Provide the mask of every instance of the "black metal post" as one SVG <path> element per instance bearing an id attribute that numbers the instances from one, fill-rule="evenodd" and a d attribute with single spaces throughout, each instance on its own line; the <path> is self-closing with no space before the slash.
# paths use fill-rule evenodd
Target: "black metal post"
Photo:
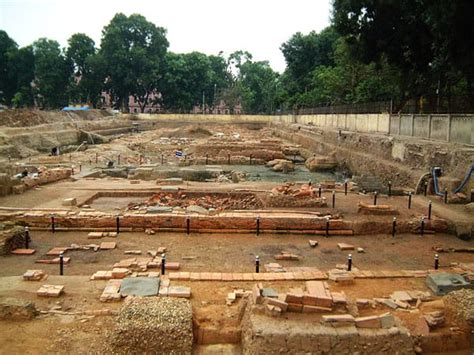
<path id="1" fill-rule="evenodd" d="M 431 199 L 428 203 L 428 219 L 431 219 L 432 209 L 432 204 Z"/>
<path id="2" fill-rule="evenodd" d="M 25 243 L 25 249 L 29 249 L 30 236 L 29 235 L 29 227 L 27 226 L 24 227 Z"/>
<path id="3" fill-rule="evenodd" d="M 318 190 L 318 197 L 321 198 L 322 192 L 321 185 L 319 185 Z"/>
<path id="4" fill-rule="evenodd" d="M 164 163 L 164 156 L 165 155 L 161 154 L 161 165 L 165 164 Z"/>
<path id="5" fill-rule="evenodd" d="M 165 275 L 166 265 L 166 257 L 165 253 L 162 254 L 161 265 L 161 274 L 164 275 Z"/>
<path id="6" fill-rule="evenodd" d="M 408 209 L 411 209 L 412 198 L 412 194 L 413 193 L 409 192 L 408 197 Z"/>
<path id="7" fill-rule="evenodd" d="M 390 197 L 392 193 L 392 184 L 390 180 L 388 183 L 388 196 Z"/>
<path id="8" fill-rule="evenodd" d="M 116 219 L 116 230 L 117 236 L 120 232 L 120 218 L 117 214 Z"/>
<path id="9" fill-rule="evenodd" d="M 448 202 L 448 190 L 449 189 L 445 188 L 444 193 L 444 203 L 447 204 Z"/>
<path id="10" fill-rule="evenodd" d="M 330 222 L 330 218 L 328 217 L 326 217 L 326 225 L 325 236 L 328 237 L 329 237 L 329 232 Z"/>
<path id="11" fill-rule="evenodd" d="M 206 152 L 206 163 L 204 164 L 208 165 L 208 155 Z"/>
<path id="12" fill-rule="evenodd" d="M 260 232 L 260 217 L 257 217 L 256 220 L 256 235 L 259 236 Z"/>
<path id="13" fill-rule="evenodd" d="M 260 267 L 260 260 L 258 254 L 255 259 L 256 273 L 259 273 Z"/>
<path id="14" fill-rule="evenodd" d="M 230 158 L 230 154 L 228 154 L 228 164 L 229 166 L 231 162 Z"/>
<path id="15" fill-rule="evenodd" d="M 252 165 L 252 157 L 253 157 L 251 153 L 249 157 L 250 161 L 250 165 Z"/>
<path id="16" fill-rule="evenodd" d="M 420 233 L 422 237 L 424 235 L 424 231 L 425 225 L 424 217 L 421 218 L 421 222 Z"/>
<path id="17" fill-rule="evenodd" d="M 190 233 L 190 218 L 188 215 L 186 218 L 186 234 L 189 235 Z"/>
<path id="18" fill-rule="evenodd" d="M 352 254 L 350 254 L 348 255 L 347 266 L 347 271 L 351 271 L 352 267 Z"/>
<path id="19" fill-rule="evenodd" d="M 334 190 L 333 189 L 332 196 L 332 208 L 335 208 L 335 199 L 336 195 Z"/>
<path id="20" fill-rule="evenodd" d="M 118 163 L 116 164 L 120 165 L 121 163 L 121 156 L 122 155 L 118 154 Z"/>
<path id="21" fill-rule="evenodd" d="M 55 218 L 53 214 L 51 214 L 51 229 L 52 233 L 55 233 Z"/>
<path id="22" fill-rule="evenodd" d="M 347 180 L 345 180 L 344 185 L 344 192 L 347 197 L 348 188 L 348 184 Z"/>
<path id="23" fill-rule="evenodd" d="M 377 205 L 377 198 L 378 194 L 376 190 L 374 193 L 374 205 Z"/>
<path id="24" fill-rule="evenodd" d="M 392 227 L 392 237 L 395 237 L 396 232 L 396 228 L 397 218 L 395 217 L 393 218 Z"/>
<path id="25" fill-rule="evenodd" d="M 437 270 L 439 269 L 439 255 L 437 254 L 435 254 L 434 261 L 434 269 Z"/>
<path id="26" fill-rule="evenodd" d="M 82 164 L 79 164 L 79 172 L 83 171 L 82 170 Z"/>
<path id="27" fill-rule="evenodd" d="M 62 252 L 59 256 L 60 271 L 60 275 L 63 276 L 64 274 L 64 256 Z"/>

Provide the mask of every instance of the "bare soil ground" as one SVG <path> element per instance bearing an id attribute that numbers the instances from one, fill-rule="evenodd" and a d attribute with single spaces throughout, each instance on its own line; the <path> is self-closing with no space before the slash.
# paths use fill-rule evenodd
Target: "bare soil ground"
<path id="1" fill-rule="evenodd" d="M 402 234 L 393 238 L 388 235 L 359 235 L 352 237 L 317 237 L 313 235 L 263 233 L 258 236 L 250 234 L 208 234 L 192 233 L 188 236 L 184 233 L 120 233 L 119 238 L 87 239 L 87 232 L 48 232 L 32 231 L 30 247 L 37 250 L 33 256 L 9 256 L 0 258 L 0 298 L 9 297 L 31 300 L 42 310 L 58 308 L 66 312 L 120 308 L 120 303 L 105 304 L 98 301 L 106 282 L 88 280 L 97 270 L 110 270 L 115 262 L 136 256 L 125 255 L 124 250 L 141 250 L 144 258 L 148 250 L 167 247 L 167 261 L 180 262 L 182 271 L 217 272 L 253 272 L 255 256 L 259 255 L 262 265 L 276 261 L 273 256 L 284 250 L 300 255 L 301 261 L 279 261 L 284 267 L 307 266 L 328 270 L 346 262 L 348 251 L 340 251 L 336 243 L 345 242 L 364 249 L 364 253 L 353 252 L 354 266 L 362 270 L 424 270 L 433 268 L 434 246 L 449 247 L 471 247 L 473 242 L 466 242 L 447 234 L 424 235 Z M 185 128 L 152 131 L 133 136 L 125 136 L 110 143 L 92 147 L 86 151 L 59 157 L 36 156 L 31 163 L 66 163 L 83 164 L 81 173 L 75 176 L 78 181 L 65 181 L 43 186 L 20 195 L 13 195 L 0 198 L 0 207 L 27 209 L 77 209 L 62 206 L 63 199 L 73 197 L 80 203 L 87 200 L 100 190 L 155 191 L 159 188 L 154 181 L 142 181 L 138 184 L 131 184 L 129 180 L 113 178 L 95 179 L 81 179 L 82 175 L 94 169 L 96 153 L 100 155 L 98 165 L 104 166 L 109 159 L 116 160 L 121 153 L 122 164 L 139 164 L 139 154 L 145 153 L 145 163 L 158 163 L 163 152 L 166 165 L 177 166 L 179 162 L 174 156 L 174 150 L 189 147 L 191 141 L 160 141 L 161 137 L 191 137 L 193 144 L 205 143 L 210 133 L 223 132 L 227 135 L 240 134 L 244 140 L 257 140 L 265 136 L 265 132 L 227 125 L 215 125 L 206 132 L 200 129 Z M 21 353 L 25 354 L 107 352 L 107 332 L 114 324 L 113 316 L 66 315 L 43 315 L 32 321 L 12 322 L 0 321 L 0 354 Z M 237 288 L 251 289 L 253 282 L 189 282 L 174 283 L 191 287 L 194 316 L 201 326 L 232 328 L 238 325 L 238 302 L 230 306 L 225 305 L 227 294 Z M 352 302 L 357 298 L 385 297 L 395 290 L 426 290 L 423 278 L 399 279 L 358 280 L 351 286 L 341 286 L 330 281 L 331 291 L 344 291 Z M 357 214 L 357 202 L 372 203 L 374 196 L 336 193 L 336 209 L 331 208 L 331 192 L 326 190 L 323 194 L 329 204 L 328 208 L 294 210 L 341 214 L 345 220 L 362 221 L 372 220 L 391 223 L 393 216 L 366 216 Z M 46 254 L 51 248 L 82 244 L 100 243 L 102 241 L 117 241 L 117 249 L 105 251 L 69 251 L 64 255 L 72 260 L 65 268 L 65 276 L 59 276 L 59 265 L 36 264 L 34 260 L 46 258 Z M 271 190 L 278 183 L 246 181 L 237 184 L 201 183 L 193 182 L 180 185 L 184 190 L 206 192 L 244 190 L 259 192 Z M 407 210 L 407 198 L 379 196 L 378 204 L 389 204 L 400 212 L 398 219 L 418 218 L 427 214 L 428 197 L 416 196 L 413 201 L 413 209 Z M 472 217 L 461 206 L 445 205 L 433 197 L 433 215 L 457 221 L 469 221 Z M 96 201 L 93 206 L 100 210 L 123 211 L 129 202 L 144 201 L 148 198 L 113 199 L 108 197 Z M 43 284 L 65 284 L 65 295 L 57 299 L 43 299 L 36 296 L 36 290 Z M 440 255 L 440 268 L 445 270 L 453 262 L 474 262 L 474 255 L 465 253 L 444 253 Z M 237 346 L 217 345 L 210 347 L 196 347 L 196 354 L 220 353 L 237 354 L 242 350 Z M 28 269 L 44 269 L 49 276 L 47 280 L 40 282 L 24 282 L 20 276 Z M 264 286 L 284 292 L 293 287 L 304 287 L 304 282 L 264 282 Z M 412 328 L 417 315 L 397 311 L 396 315 L 407 323 Z M 319 240 L 319 246 L 313 249 L 308 246 L 308 239 Z M 287 314 L 291 318 L 305 317 L 309 315 Z M 362 315 L 371 314 L 375 310 L 367 310 Z M 320 316 L 313 315 L 315 322 Z"/>

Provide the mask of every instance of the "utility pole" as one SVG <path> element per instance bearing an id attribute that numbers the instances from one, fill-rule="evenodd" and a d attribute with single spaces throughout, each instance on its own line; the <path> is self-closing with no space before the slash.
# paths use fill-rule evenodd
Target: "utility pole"
<path id="1" fill-rule="evenodd" d="M 214 87 L 214 105 L 215 107 L 216 99 L 216 88 L 217 84 L 215 82 Z"/>
<path id="2" fill-rule="evenodd" d="M 203 90 L 202 95 L 202 114 L 206 113 L 205 112 L 205 94 Z"/>

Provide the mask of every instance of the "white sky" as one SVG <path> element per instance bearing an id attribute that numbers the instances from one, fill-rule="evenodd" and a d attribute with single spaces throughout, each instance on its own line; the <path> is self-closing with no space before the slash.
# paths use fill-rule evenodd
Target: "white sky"
<path id="1" fill-rule="evenodd" d="M 254 60 L 269 60 L 273 69 L 282 72 L 285 67 L 285 62 L 279 46 L 297 32 L 307 33 L 313 30 L 320 31 L 329 24 L 331 1 L 327 0 L 197 0 L 81 0 L 77 1 L 59 0 L 0 0 L 0 29 L 4 30 L 21 46 L 29 45 L 41 36 L 56 40 L 63 46 L 67 46 L 67 39 L 73 34 L 79 32 L 85 33 L 93 39 L 99 47 L 102 28 L 109 23 L 115 13 L 122 12 L 126 14 L 139 13 L 155 24 L 167 29 L 167 37 L 170 44 L 169 50 L 180 53 L 196 50 L 208 54 L 216 54 L 223 50 L 226 56 L 236 50 L 246 50 L 253 54 Z"/>

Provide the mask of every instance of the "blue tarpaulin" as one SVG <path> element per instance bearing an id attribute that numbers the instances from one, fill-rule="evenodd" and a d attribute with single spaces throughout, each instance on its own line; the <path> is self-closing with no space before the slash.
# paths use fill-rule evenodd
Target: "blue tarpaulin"
<path id="1" fill-rule="evenodd" d="M 64 111 L 86 111 L 90 109 L 89 106 L 67 106 L 62 109 Z"/>

